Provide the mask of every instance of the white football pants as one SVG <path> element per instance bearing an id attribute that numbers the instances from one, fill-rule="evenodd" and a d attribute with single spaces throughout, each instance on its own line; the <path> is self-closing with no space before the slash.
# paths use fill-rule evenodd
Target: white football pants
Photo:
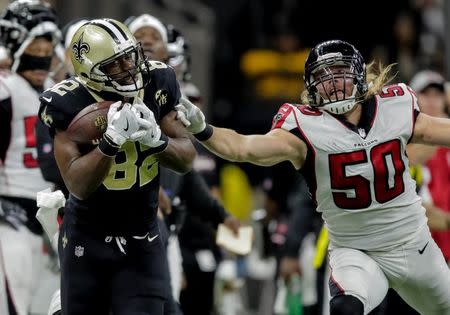
<path id="1" fill-rule="evenodd" d="M 3 313 L 3 309 L 8 307 L 5 285 L 7 280 L 7 289 L 11 297 L 14 306 L 18 315 L 27 315 L 31 304 L 33 295 L 36 290 L 41 271 L 44 267 L 43 242 L 42 237 L 32 233 L 25 227 L 20 227 L 18 231 L 4 223 L 0 223 L 0 250 L 2 270 L 0 273 L 5 273 L 0 281 L 0 306 L 1 314 L 8 314 L 8 312 Z"/>
<path id="2" fill-rule="evenodd" d="M 445 261 L 441 251 L 431 237 L 428 227 L 426 225 L 413 240 L 396 248 L 386 251 L 364 251 L 347 248 L 330 248 L 330 260 L 331 274 L 329 282 L 331 297 L 341 294 L 356 296 L 364 305 L 364 313 L 367 314 L 379 304 L 385 296 L 389 287 L 393 288 L 408 304 L 422 314 L 431 315 L 450 315 L 450 270 Z"/>

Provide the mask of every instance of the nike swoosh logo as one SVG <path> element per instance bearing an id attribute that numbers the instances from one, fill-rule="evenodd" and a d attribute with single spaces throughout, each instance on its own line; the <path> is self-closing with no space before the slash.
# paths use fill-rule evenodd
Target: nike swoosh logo
<path id="1" fill-rule="evenodd" d="M 159 234 L 154 235 L 156 236 L 150 237 L 149 235 L 148 240 L 150 242 L 151 242 L 159 236 Z"/>
<path id="2" fill-rule="evenodd" d="M 52 97 L 48 98 L 43 96 L 42 99 L 43 99 L 47 102 L 50 103 L 52 101 Z"/>
<path id="3" fill-rule="evenodd" d="M 420 255 L 422 255 L 426 248 L 429 242 L 427 242 L 425 246 L 420 250 L 420 248 L 418 251 Z"/>
<path id="4" fill-rule="evenodd" d="M 129 127 L 129 124 L 127 119 L 126 124 L 126 128 L 124 128 L 124 131 L 128 131 Z"/>

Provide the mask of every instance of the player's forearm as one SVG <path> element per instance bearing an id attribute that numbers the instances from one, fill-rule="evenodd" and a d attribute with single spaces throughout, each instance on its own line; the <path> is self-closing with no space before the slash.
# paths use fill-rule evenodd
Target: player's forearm
<path id="1" fill-rule="evenodd" d="M 428 134 L 424 136 L 424 142 L 428 144 L 440 145 L 448 147 L 450 147 L 450 120 L 448 119 L 439 119 L 442 120 L 439 124 L 440 125 L 433 126 L 429 126 L 430 130 L 435 128 L 432 133 L 428 135 Z"/>
<path id="2" fill-rule="evenodd" d="M 208 150 L 220 157 L 227 160 L 235 162 L 247 162 L 246 157 L 245 148 L 243 144 L 244 142 L 245 136 L 238 133 L 231 129 L 221 128 L 217 127 L 213 127 L 213 133 L 211 137 L 207 140 L 201 142 Z"/>
<path id="3" fill-rule="evenodd" d="M 54 152 L 56 161 L 62 177 L 67 188 L 74 196 L 82 200 L 88 198 L 102 183 L 105 178 L 108 174 L 115 157 L 116 149 L 108 152 L 112 154 L 107 155 L 100 150 L 101 144 L 84 155 L 84 150 L 81 150 L 78 144 L 70 139 L 66 131 L 56 130 L 54 141 Z"/>
<path id="4" fill-rule="evenodd" d="M 271 166 L 286 160 L 290 161 L 294 154 L 297 155 L 300 150 L 295 151 L 291 145 L 283 142 L 284 138 L 276 138 L 272 136 L 264 135 L 242 135 L 230 129 L 213 127 L 213 135 L 207 140 L 202 142 L 203 145 L 215 154 L 227 160 L 235 162 L 247 162 L 261 166 Z"/>
<path id="5" fill-rule="evenodd" d="M 197 171 L 193 170 L 184 176 L 183 187 L 181 190 L 181 198 L 186 201 L 187 210 L 199 216 L 204 220 L 208 222 L 211 222 L 216 226 L 223 221 L 229 215 L 221 204 L 212 196 L 204 179 Z"/>
<path id="6" fill-rule="evenodd" d="M 162 165 L 175 171 L 183 174 L 191 170 L 193 165 L 193 161 L 196 156 L 196 151 L 191 142 L 189 138 L 170 138 L 169 143 L 166 149 L 162 152 L 157 155 L 159 160 Z"/>
<path id="7" fill-rule="evenodd" d="M 433 117 L 420 113 L 416 121 L 416 126 L 414 132 L 413 142 L 426 144 L 433 145 L 439 145 L 443 146 L 450 147 L 450 119 Z"/>
<path id="8" fill-rule="evenodd" d="M 105 155 L 97 148 L 87 154 L 82 156 L 78 156 L 73 158 L 64 165 L 60 166 L 64 181 L 69 191 L 76 197 L 83 200 L 89 197 L 102 183 L 108 174 L 114 158 Z"/>
<path id="9" fill-rule="evenodd" d="M 411 165 L 418 165 L 426 163 L 434 154 L 436 151 L 437 147 L 435 146 L 419 144 L 411 144 L 407 146 L 407 153 L 409 161 Z"/>
<path id="10" fill-rule="evenodd" d="M 450 214 L 437 207 L 432 204 L 426 203 L 423 204 L 424 208 L 425 207 L 428 220 L 428 224 L 431 230 L 441 231 L 448 230 L 450 227 Z"/>

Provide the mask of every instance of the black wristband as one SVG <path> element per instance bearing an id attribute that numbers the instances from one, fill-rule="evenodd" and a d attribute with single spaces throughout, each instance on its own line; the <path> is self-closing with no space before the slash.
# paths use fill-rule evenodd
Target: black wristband
<path id="1" fill-rule="evenodd" d="M 169 140 L 168 136 L 163 133 L 161 133 L 160 141 L 164 141 L 164 143 L 159 146 L 154 148 L 154 149 L 156 152 L 154 153 L 159 153 L 163 151 L 167 148 L 169 141 Z"/>
<path id="2" fill-rule="evenodd" d="M 213 132 L 213 128 L 211 125 L 207 124 L 204 130 L 198 133 L 192 135 L 198 140 L 201 141 L 205 141 L 207 140 L 212 136 Z"/>
<path id="3" fill-rule="evenodd" d="M 120 147 L 115 144 L 106 134 L 103 134 L 103 137 L 100 142 L 98 146 L 99 150 L 105 155 L 111 157 L 115 156 L 120 148 Z"/>

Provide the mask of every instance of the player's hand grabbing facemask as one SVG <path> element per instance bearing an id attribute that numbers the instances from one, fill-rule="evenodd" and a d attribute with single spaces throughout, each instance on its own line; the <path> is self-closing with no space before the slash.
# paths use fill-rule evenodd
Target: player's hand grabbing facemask
<path id="1" fill-rule="evenodd" d="M 123 102 L 119 101 L 110 106 L 107 116 L 108 123 L 106 128 L 105 134 L 113 143 L 120 147 L 124 143 L 129 140 L 132 135 L 136 136 L 140 134 L 139 129 L 140 125 L 136 116 L 131 109 L 131 105 L 127 103 L 120 108 Z"/>
<path id="2" fill-rule="evenodd" d="M 176 105 L 175 108 L 177 111 L 177 118 L 185 125 L 186 129 L 194 135 L 201 132 L 205 130 L 206 126 L 205 116 L 201 110 L 187 99 L 183 97 L 180 100 L 180 104 Z"/>
<path id="3" fill-rule="evenodd" d="M 135 134 L 131 138 L 132 141 L 138 141 L 143 144 L 147 146 L 155 148 L 157 147 L 164 146 L 167 142 L 167 136 L 163 135 L 159 126 L 155 118 L 153 113 L 143 102 L 132 105 L 132 110 L 135 115 L 136 116 L 140 126 L 140 132 Z"/>

